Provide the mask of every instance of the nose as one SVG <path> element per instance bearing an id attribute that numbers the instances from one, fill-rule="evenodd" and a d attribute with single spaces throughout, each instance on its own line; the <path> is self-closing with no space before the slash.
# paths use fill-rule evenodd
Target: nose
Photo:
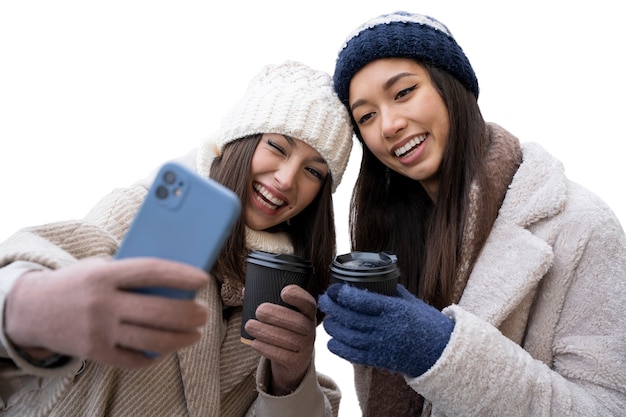
<path id="1" fill-rule="evenodd" d="M 389 108 L 385 108 L 380 110 L 381 123 L 381 133 L 384 139 L 390 139 L 394 137 L 401 131 L 406 127 L 406 119 L 396 112 Z"/>
<path id="2" fill-rule="evenodd" d="M 282 191 L 288 190 L 292 188 L 296 182 L 296 178 L 298 170 L 297 164 L 296 164 L 289 160 L 287 160 L 280 164 L 274 173 L 274 178 L 277 188 Z"/>

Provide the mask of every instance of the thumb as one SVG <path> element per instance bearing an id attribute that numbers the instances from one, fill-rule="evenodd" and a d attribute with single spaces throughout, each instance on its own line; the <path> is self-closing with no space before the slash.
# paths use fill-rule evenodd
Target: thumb
<path id="1" fill-rule="evenodd" d="M 415 301 L 416 297 L 411 293 L 401 284 L 397 284 L 397 292 L 399 297 L 408 301 Z"/>
<path id="2" fill-rule="evenodd" d="M 307 291 L 298 285 L 292 284 L 293 285 L 288 285 L 281 290 L 281 297 L 284 302 L 294 307 L 303 314 L 310 320 L 315 320 L 317 309 L 317 304 L 315 298 Z"/>

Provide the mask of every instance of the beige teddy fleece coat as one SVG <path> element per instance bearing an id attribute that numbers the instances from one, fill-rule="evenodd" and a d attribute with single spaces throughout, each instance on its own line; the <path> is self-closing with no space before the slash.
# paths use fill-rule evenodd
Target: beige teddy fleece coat
<path id="1" fill-rule="evenodd" d="M 523 161 L 510 186 L 490 236 L 476 263 L 459 303 L 443 310 L 456 324 L 449 343 L 440 358 L 430 370 L 418 378 L 407 378 L 407 383 L 432 405 L 432 416 L 528 417 L 551 416 L 626 416 L 626 237 L 620 223 L 605 203 L 588 191 L 566 179 L 562 165 L 537 144 L 524 144 Z"/>

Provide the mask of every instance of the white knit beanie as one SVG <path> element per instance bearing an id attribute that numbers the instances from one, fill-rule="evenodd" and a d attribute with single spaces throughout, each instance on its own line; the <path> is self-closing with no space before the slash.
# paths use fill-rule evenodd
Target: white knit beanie
<path id="1" fill-rule="evenodd" d="M 325 72 L 314 70 L 298 62 L 287 61 L 281 64 L 265 66 L 250 82 L 247 91 L 243 97 L 222 120 L 220 130 L 212 135 L 220 153 L 229 142 L 254 134 L 271 133 L 286 135 L 303 141 L 318 151 L 328 165 L 333 182 L 332 191 L 334 192 L 340 183 L 347 164 L 352 145 L 353 131 L 349 115 L 335 93 L 330 75 Z"/>

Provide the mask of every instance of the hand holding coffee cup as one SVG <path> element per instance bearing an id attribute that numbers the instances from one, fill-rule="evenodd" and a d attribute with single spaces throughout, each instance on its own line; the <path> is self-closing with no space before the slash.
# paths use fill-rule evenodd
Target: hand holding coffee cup
<path id="1" fill-rule="evenodd" d="M 337 256 L 333 261 L 329 269 L 332 283 L 346 283 L 361 288 L 386 295 L 393 296 L 397 295 L 397 285 L 400 274 L 397 263 L 397 257 L 392 252 L 361 252 L 357 251 Z"/>
<path id="2" fill-rule="evenodd" d="M 278 254 L 252 250 L 246 260 L 246 270 L 245 287 L 241 331 L 241 341 L 246 344 L 250 344 L 253 339 L 245 330 L 245 324 L 250 319 L 256 319 L 256 310 L 264 301 L 293 308 L 282 300 L 280 295 L 283 288 L 288 285 L 295 284 L 306 289 L 313 273 L 313 267 L 310 262 L 298 256 L 286 254 Z"/>

